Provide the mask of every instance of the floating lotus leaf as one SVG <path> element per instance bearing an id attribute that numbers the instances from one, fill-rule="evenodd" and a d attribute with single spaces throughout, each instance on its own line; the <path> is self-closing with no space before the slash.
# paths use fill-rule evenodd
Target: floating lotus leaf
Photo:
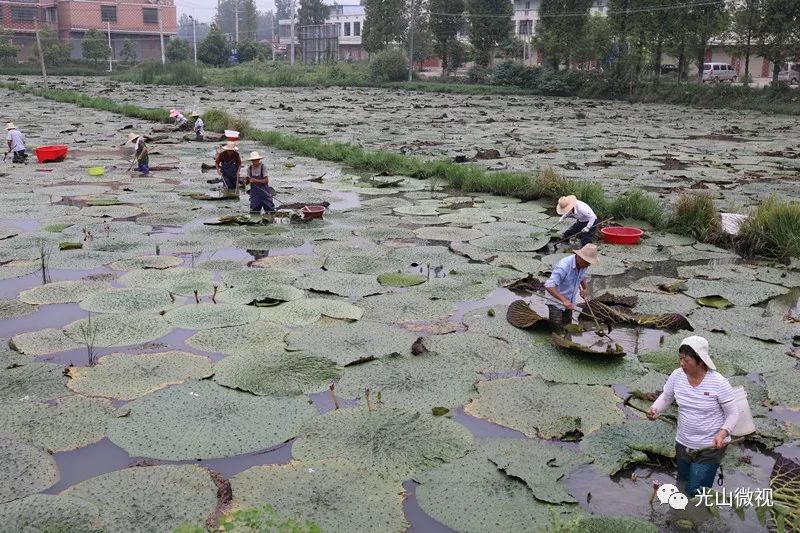
<path id="1" fill-rule="evenodd" d="M 303 298 L 272 307 L 261 308 L 261 319 L 291 326 L 306 326 L 318 321 L 323 316 L 351 321 L 361 319 L 363 312 L 361 308 L 343 301 L 318 298 Z"/>
<path id="2" fill-rule="evenodd" d="M 658 533 L 656 525 L 644 519 L 632 517 L 616 517 L 596 516 L 582 517 L 577 524 L 579 531 L 587 533 Z"/>
<path id="3" fill-rule="evenodd" d="M 548 381 L 562 383 L 570 383 L 588 385 L 612 385 L 630 380 L 645 373 L 644 367 L 633 357 L 606 357 L 594 355 L 571 354 L 567 355 L 548 342 L 543 342 L 539 340 L 521 352 L 526 363 L 524 368 L 528 373 L 539 376 Z"/>
<path id="4" fill-rule="evenodd" d="M 536 499 L 534 494 L 522 480 L 504 474 L 488 458 L 502 442 L 480 440 L 476 451 L 462 458 L 415 476 L 414 479 L 420 483 L 416 490 L 416 499 L 425 513 L 454 530 L 465 533 L 503 533 L 508 532 L 531 533 L 545 531 L 553 522 L 553 518 L 568 519 L 570 515 L 579 511 L 578 506 L 564 505 L 554 507 Z"/>
<path id="5" fill-rule="evenodd" d="M 440 299 L 435 300 L 423 295 L 418 295 L 407 291 L 403 293 L 393 293 L 368 297 L 360 300 L 359 304 L 363 309 L 368 319 L 385 323 L 394 323 L 402 321 L 419 320 L 434 321 L 449 317 L 456 309 L 455 305 L 451 302 Z"/>
<path id="6" fill-rule="evenodd" d="M 524 481 L 537 500 L 554 504 L 569 503 L 578 503 L 558 481 L 567 476 L 573 468 L 591 461 L 574 451 L 539 440 L 511 439 L 499 439 L 492 443 L 491 450 L 488 454 L 489 460 L 507 475 Z"/>
<path id="7" fill-rule="evenodd" d="M 110 417 L 119 416 L 109 400 L 71 395 L 58 399 L 52 404 L 29 402 L 17 402 L 6 405 L 0 412 L 0 422 L 6 433 L 53 452 L 65 451 L 84 447 L 105 437 L 107 421 Z"/>
<path id="8" fill-rule="evenodd" d="M 750 337 L 767 341 L 773 341 L 784 342 L 788 341 L 797 334 L 797 326 L 783 321 L 781 316 L 771 315 L 769 310 L 753 307 L 735 307 L 727 310 L 721 310 L 706 308 L 701 308 L 693 312 L 689 317 L 694 328 L 709 331 L 743 334 Z"/>
<path id="9" fill-rule="evenodd" d="M 697 297 L 695 301 L 699 304 L 704 307 L 709 307 L 719 309 L 724 309 L 734 306 L 730 301 L 723 297 L 718 295 L 713 295 L 709 296 L 698 298 Z"/>
<path id="10" fill-rule="evenodd" d="M 45 363 L 31 362 L 20 366 L 2 369 L 0 373 L 0 401 L 9 402 L 46 401 L 65 396 L 69 392 L 65 386 L 66 380 L 63 375 L 63 367 Z"/>
<path id="11" fill-rule="evenodd" d="M 323 271 L 309 273 L 293 282 L 298 288 L 312 290 L 318 292 L 325 292 L 347 297 L 356 297 L 361 298 L 369 295 L 382 293 L 388 290 L 378 283 L 374 276 Z"/>
<path id="12" fill-rule="evenodd" d="M 538 436 L 542 438 L 562 438 L 577 431 L 585 435 L 596 430 L 603 424 L 619 424 L 626 418 L 617 407 L 618 398 L 610 387 L 549 383 L 538 377 L 522 377 L 479 382 L 477 386 L 480 395 L 467 406 L 466 411 L 470 414 L 522 432 L 530 437 Z"/>
<path id="13" fill-rule="evenodd" d="M 504 252 L 498 254 L 490 262 L 491 265 L 501 267 L 511 268 L 520 272 L 526 273 L 537 274 L 543 267 L 543 263 L 528 253 L 512 253 Z"/>
<path id="14" fill-rule="evenodd" d="M 414 230 L 415 235 L 418 239 L 439 241 L 469 241 L 480 238 L 486 234 L 478 230 L 465 228 L 441 226 L 433 226 L 431 227 L 425 227 Z"/>
<path id="15" fill-rule="evenodd" d="M 96 205 L 94 206 L 85 207 L 80 210 L 80 214 L 93 217 L 124 218 L 134 217 L 142 214 L 143 210 L 137 207 L 129 205 L 114 205 L 102 206 Z"/>
<path id="16" fill-rule="evenodd" d="M 12 342 L 15 349 L 21 353 L 34 356 L 41 355 L 45 355 L 70 350 L 80 346 L 77 342 L 66 336 L 62 330 L 50 328 L 47 329 L 19 334 L 13 337 Z"/>
<path id="17" fill-rule="evenodd" d="M 402 206 L 393 208 L 393 212 L 398 214 L 428 217 L 429 216 L 433 217 L 439 214 L 437 208 L 433 206 L 417 205 L 411 205 L 407 206 Z"/>
<path id="18" fill-rule="evenodd" d="M 212 329 L 200 331 L 189 338 L 186 342 L 194 348 L 214 353 L 221 353 L 240 356 L 263 356 L 281 354 L 284 350 L 284 338 L 286 333 L 283 327 L 273 322 L 258 321 L 254 323 L 240 326 Z"/>
<path id="19" fill-rule="evenodd" d="M 70 367 L 69 372 L 70 379 L 67 386 L 75 392 L 89 396 L 100 396 L 125 400 L 131 400 L 173 384 L 178 384 L 188 380 L 201 379 L 211 376 L 213 372 L 211 362 L 205 357 L 178 351 L 134 355 L 118 353 L 101 357 L 94 367 Z"/>
<path id="20" fill-rule="evenodd" d="M 684 279 L 695 278 L 702 278 L 708 280 L 718 280 L 723 279 L 741 281 L 755 281 L 756 270 L 746 265 L 734 264 L 721 264 L 715 264 L 713 268 L 709 268 L 708 265 L 677 266 L 678 276 Z"/>
<path id="21" fill-rule="evenodd" d="M 353 230 L 353 234 L 376 241 L 382 241 L 392 239 L 412 239 L 416 237 L 413 231 L 405 228 L 389 227 L 366 227 Z M 390 223 L 394 222 L 393 218 Z"/>
<path id="22" fill-rule="evenodd" d="M 549 343 L 546 339 L 542 340 L 541 336 L 537 333 L 516 328 L 507 322 L 506 317 L 508 310 L 508 306 L 493 306 L 480 308 L 466 312 L 462 318 L 462 322 L 467 326 L 470 333 L 484 334 L 504 341 L 516 349 L 520 349 L 528 346 L 533 342 L 544 342 Z M 494 310 L 494 316 L 490 316 L 489 309 Z"/>
<path id="23" fill-rule="evenodd" d="M 739 256 L 735 254 L 718 248 L 715 250 L 701 250 L 696 247 L 698 246 L 687 246 L 675 247 L 670 250 L 670 259 L 682 262 L 692 262 L 702 260 L 717 260 L 715 259 L 728 260 L 735 259 Z M 684 277 L 679 271 L 679 276 Z"/>
<path id="24" fill-rule="evenodd" d="M 418 274 L 412 274 L 400 272 L 387 272 L 389 273 L 384 273 L 377 276 L 377 280 L 381 285 L 391 287 L 406 287 L 415 286 L 423 283 L 426 281 L 426 277 Z"/>
<path id="25" fill-rule="evenodd" d="M 126 271 L 142 269 L 155 269 L 160 270 L 180 266 L 183 262 L 182 258 L 171 256 L 143 256 L 117 261 L 109 265 L 112 269 Z"/>
<path id="26" fill-rule="evenodd" d="M 553 344 L 564 351 L 569 352 L 573 355 L 577 354 L 582 355 L 600 358 L 619 357 L 624 357 L 626 354 L 621 346 L 616 343 L 612 345 L 610 341 L 603 344 L 593 344 L 577 342 L 557 333 L 551 332 L 550 339 Z"/>
<path id="27" fill-rule="evenodd" d="M 508 307 L 506 313 L 506 319 L 508 323 L 517 328 L 525 329 L 533 326 L 537 323 L 545 319 L 533 310 L 531 308 L 528 303 L 521 299 L 512 302 Z"/>
<path id="28" fill-rule="evenodd" d="M 230 287 L 254 287 L 271 286 L 277 284 L 290 284 L 298 277 L 298 273 L 290 270 L 284 270 L 277 268 L 249 268 L 249 269 L 226 272 L 222 275 L 222 281 L 225 286 Z"/>
<path id="29" fill-rule="evenodd" d="M 477 379 L 476 372 L 453 363 L 432 353 L 418 356 L 392 357 L 349 367 L 337 387 L 338 394 L 348 398 L 361 398 L 361 406 L 365 405 L 365 387 L 370 387 L 373 398 L 380 391 L 383 403 L 387 406 L 429 412 L 434 407 L 458 407 L 468 402 L 475 393 L 474 383 Z"/>
<path id="30" fill-rule="evenodd" d="M 289 285 L 273 284 L 270 285 L 239 286 L 225 290 L 218 294 L 217 301 L 233 304 L 247 305 L 256 302 L 268 301 L 279 302 L 285 302 L 294 300 L 304 297 L 303 291 Z"/>
<path id="31" fill-rule="evenodd" d="M 326 259 L 325 264 L 326 270 L 331 271 L 358 274 L 362 274 L 377 275 L 383 272 L 394 271 L 404 268 L 404 264 L 400 261 L 393 259 L 347 254 L 349 255 L 330 256 Z"/>
<path id="32" fill-rule="evenodd" d="M 40 265 L 38 261 L 34 261 L 11 261 L 4 264 L 0 265 L 0 280 L 10 279 L 27 275 L 40 270 Z"/>
<path id="33" fill-rule="evenodd" d="M 149 457 L 170 460 L 190 460 L 233 456 L 269 448 L 284 442 L 295 436 L 302 421 L 317 413 L 306 397 L 274 397 L 258 396 L 226 388 L 209 381 L 198 381 L 179 385 L 148 394 L 128 404 L 130 415 L 109 421 L 108 437 L 132 456 Z"/>
<path id="34" fill-rule="evenodd" d="M 789 288 L 795 288 L 800 287 L 800 273 L 780 268 L 767 267 L 763 266 L 757 269 L 755 273 L 757 280 Z"/>
<path id="35" fill-rule="evenodd" d="M 446 248 L 442 246 L 416 246 L 392 249 L 389 253 L 389 257 L 401 261 L 407 265 L 423 265 L 430 264 L 432 268 L 436 266 L 443 266 L 445 272 L 467 262 L 467 259 L 451 252 Z"/>
<path id="36" fill-rule="evenodd" d="M 417 337 L 413 334 L 402 329 L 374 322 L 361 321 L 356 323 L 332 326 L 316 325 L 290 332 L 286 338 L 288 350 L 303 351 L 308 354 L 327 358 L 342 366 L 348 365 L 395 354 L 401 355 L 410 354 L 411 345 Z"/>
<path id="37" fill-rule="evenodd" d="M 93 185 L 62 185 L 60 186 L 50 186 L 41 188 L 40 190 L 42 194 L 57 196 L 91 196 L 105 193 L 111 190 L 109 187 Z"/>
<path id="38" fill-rule="evenodd" d="M 638 291 L 650 292 L 655 293 L 674 292 L 676 291 L 666 291 L 661 287 L 673 287 L 680 283 L 683 283 L 683 280 L 675 278 L 660 276 L 646 276 L 636 280 L 628 285 L 629 288 Z"/>
<path id="39" fill-rule="evenodd" d="M 653 421 L 645 420 L 629 420 L 620 425 L 603 425 L 599 430 L 585 437 L 581 443 L 581 450 L 595 459 L 595 465 L 600 469 L 608 474 L 613 475 L 629 465 L 641 462 L 647 461 L 648 457 L 645 452 L 669 458 L 675 458 L 675 425 L 662 420 Z"/>
<path id="40" fill-rule="evenodd" d="M 24 498 L 0 505 L 0 521 L 8 531 L 23 532 L 44 532 L 55 533 L 60 532 L 105 533 L 100 523 L 100 510 L 93 504 L 76 498 L 39 494 L 35 494 Z"/>
<path id="41" fill-rule="evenodd" d="M 285 465 L 256 466 L 238 474 L 230 481 L 235 498 L 233 506 L 245 508 L 260 507 L 268 503 L 280 512 L 312 521 L 326 532 L 404 532 L 407 527 L 402 507 L 403 489 L 399 482 L 387 481 L 356 467 L 342 459 L 334 459 L 321 462 L 295 462 Z"/>
<path id="42" fill-rule="evenodd" d="M 0 226 L 0 240 L 4 240 L 11 237 L 18 235 L 21 231 L 16 229 L 8 228 L 9 227 Z"/>
<path id="43" fill-rule="evenodd" d="M 455 253 L 476 261 L 488 261 L 497 256 L 497 252 L 492 251 L 475 246 L 467 242 L 452 242 L 447 246 L 451 251 Z"/>
<path id="44" fill-rule="evenodd" d="M 656 329 L 675 330 L 693 330 L 692 326 L 684 316 L 678 313 L 670 313 L 650 314 L 638 313 L 622 306 L 616 306 L 606 305 L 597 298 L 581 304 L 582 312 L 580 318 L 586 320 L 598 321 L 606 324 L 623 325 L 632 325 Z M 657 295 L 646 295 L 650 297 Z"/>
<path id="45" fill-rule="evenodd" d="M 79 280 L 75 281 L 66 281 L 50 283 L 20 292 L 20 301 L 30 304 L 56 304 L 78 302 L 82 300 L 91 294 L 111 288 L 110 283 L 103 281 Z"/>
<path id="46" fill-rule="evenodd" d="M 25 442 L 0 436 L 0 503 L 4 503 L 19 499 L 39 492 L 53 485 L 59 478 L 59 471 L 54 461 L 48 453 Z M 7 524 L 3 524 L 4 529 Z"/>
<path id="47" fill-rule="evenodd" d="M 606 293 L 614 297 L 623 306 L 629 303 L 634 304 L 627 310 L 622 310 L 635 315 L 662 315 L 666 316 L 675 313 L 685 316 L 697 309 L 699 305 L 695 300 L 681 294 L 675 294 L 648 292 L 638 292 L 623 288 L 612 288 Z M 604 298 L 602 303 L 609 303 Z M 634 299 L 629 302 L 624 301 L 627 299 Z M 642 323 L 647 328 L 647 322 Z"/>
<path id="48" fill-rule="evenodd" d="M 121 284 L 128 287 L 142 287 L 163 289 L 181 296 L 192 296 L 194 290 L 198 290 L 200 294 L 207 295 L 213 293 L 212 273 L 204 270 L 176 267 L 162 270 L 146 269 L 129 271 L 118 279 Z"/>
<path id="49" fill-rule="evenodd" d="M 429 298 L 440 299 L 445 299 L 453 302 L 473 300 L 481 300 L 487 297 L 497 289 L 497 283 L 491 281 L 488 277 L 482 282 L 471 276 L 464 276 L 456 274 L 437 278 L 431 276 L 431 280 L 413 289 L 418 294 L 424 295 Z"/>
<path id="50" fill-rule="evenodd" d="M 515 235 L 489 235 L 469 241 L 473 245 L 493 251 L 512 252 L 520 252 L 540 250 L 549 244 L 550 240 L 549 236 L 545 235 L 536 235 L 528 238 Z"/>
<path id="51" fill-rule="evenodd" d="M 447 359 L 450 363 L 479 371 L 506 371 L 520 366 L 518 352 L 503 341 L 482 334 L 468 333 L 428 336 L 423 339 L 423 344 L 430 352 L 434 352 Z"/>
<path id="52" fill-rule="evenodd" d="M 387 253 L 387 249 L 374 243 L 370 240 L 358 237 L 354 237 L 343 241 L 327 241 L 314 244 L 314 249 L 318 256 L 324 257 L 342 255 L 361 255 L 371 257 L 385 257 Z"/>
<path id="53" fill-rule="evenodd" d="M 200 269 L 212 272 L 224 272 L 239 271 L 248 267 L 243 263 L 238 261 L 220 259 L 218 260 L 209 260 L 196 264 L 196 267 Z"/>
<path id="54" fill-rule="evenodd" d="M 669 253 L 656 247 L 643 244 L 633 246 L 609 246 L 603 247 L 603 259 L 612 258 L 623 261 L 629 264 L 640 261 L 648 263 L 666 261 L 670 259 Z M 702 254 L 702 252 L 695 251 L 695 253 Z"/>
<path id="55" fill-rule="evenodd" d="M 219 250 L 231 246 L 231 240 L 227 238 L 218 236 L 184 236 L 179 238 L 171 239 L 163 244 L 162 248 L 167 252 L 173 254 L 189 254 Z"/>
<path id="56" fill-rule="evenodd" d="M 356 409 L 335 410 L 305 423 L 292 447 L 293 458 L 304 461 L 344 458 L 356 465 L 384 479 L 401 481 L 425 470 L 464 456 L 473 446 L 473 436 L 462 426 L 446 418 L 397 409 L 383 407 L 370 411 L 363 407 Z"/>
<path id="57" fill-rule="evenodd" d="M 174 302 L 167 291 L 163 289 L 139 288 L 118 288 L 100 292 L 96 292 L 82 300 L 79 305 L 83 310 L 100 313 L 110 313 L 114 314 L 125 313 L 149 312 L 154 313 L 174 307 Z"/>
<path id="58" fill-rule="evenodd" d="M 128 255 L 138 254 L 142 254 L 152 250 L 153 246 L 152 240 L 148 236 L 132 234 L 128 235 L 113 235 L 110 237 L 96 237 L 88 243 L 84 243 L 84 247 L 89 250 L 105 252 L 124 253 Z"/>
<path id="59" fill-rule="evenodd" d="M 0 338 L 0 369 L 10 368 L 30 363 L 34 361 L 33 357 L 23 354 L 11 348 L 9 344 L 9 340 Z"/>
<path id="60" fill-rule="evenodd" d="M 94 334 L 94 347 L 118 347 L 139 344 L 155 340 L 168 334 L 173 328 L 162 316 L 148 313 L 133 313 L 131 314 L 109 314 L 93 316 L 89 325 L 88 318 L 67 324 L 64 329 L 64 333 L 75 342 L 83 344 Z"/>
<path id="61" fill-rule="evenodd" d="M 209 303 L 191 303 L 167 312 L 164 316 L 168 322 L 175 327 L 194 330 L 203 330 L 235 326 L 252 323 L 259 319 L 260 314 L 258 309 L 252 306 L 222 303 L 217 304 Z"/>
<path id="62" fill-rule="evenodd" d="M 84 249 L 80 250 L 54 251 L 50 259 L 49 267 L 55 269 L 90 270 L 102 267 L 102 266 L 119 260 L 130 254 L 123 252 L 109 252 Z"/>
<path id="63" fill-rule="evenodd" d="M 91 478 L 67 489 L 62 495 L 91 503 L 101 510 L 101 522 L 104 529 L 111 532 L 149 533 L 155 531 L 171 531 L 184 523 L 197 524 L 204 523 L 214 511 L 217 504 L 217 487 L 206 469 L 191 465 L 161 465 L 144 467 L 131 467 Z"/>
<path id="64" fill-rule="evenodd" d="M 36 306 L 16 300 L 4 300 L 0 299 L 0 320 L 16 317 L 27 315 L 36 312 L 38 308 Z"/>
<path id="65" fill-rule="evenodd" d="M 542 229 L 536 226 L 518 222 L 501 221 L 485 224 L 475 225 L 474 229 L 478 230 L 488 235 L 497 236 L 529 238 L 532 233 L 542 233 Z"/>
<path id="66" fill-rule="evenodd" d="M 796 366 L 785 370 L 770 372 L 762 375 L 766 383 L 769 397 L 773 402 L 793 410 L 800 410 L 800 389 L 797 387 L 800 382 L 800 373 Z"/>
<path id="67" fill-rule="evenodd" d="M 303 246 L 304 241 L 292 235 L 250 235 L 237 238 L 233 242 L 235 247 L 247 250 L 261 250 L 259 251 L 293 249 Z"/>
<path id="68" fill-rule="evenodd" d="M 180 226 L 194 221 L 198 215 L 194 212 L 185 212 L 178 211 L 173 212 L 149 214 L 137 217 L 137 222 L 153 226 Z"/>
<path id="69" fill-rule="evenodd" d="M 475 208 L 467 208 L 439 216 L 440 221 L 442 221 L 452 225 L 469 227 L 486 223 L 495 222 L 495 218 L 487 213 Z"/>
<path id="70" fill-rule="evenodd" d="M 772 470 L 769 484 L 773 491 L 774 504 L 779 505 L 788 511 L 787 515 L 784 522 L 787 526 L 792 527 L 796 526 L 800 520 L 800 510 L 797 505 L 797 499 L 800 492 L 800 463 L 787 458 L 782 455 L 779 455 Z"/>
<path id="71" fill-rule="evenodd" d="M 696 298 L 711 296 L 720 296 L 730 301 L 733 305 L 745 307 L 759 303 L 778 295 L 786 294 L 789 290 L 780 286 L 762 282 L 740 280 L 733 283 L 729 280 L 712 280 L 690 279 L 686 281 L 686 294 Z"/>
<path id="72" fill-rule="evenodd" d="M 226 357 L 214 365 L 214 380 L 222 386 L 245 391 L 258 395 L 290 396 L 317 392 L 325 389 L 327 384 L 341 377 L 343 370 L 328 359 L 291 353 L 277 359 L 260 356 L 236 356 Z"/>

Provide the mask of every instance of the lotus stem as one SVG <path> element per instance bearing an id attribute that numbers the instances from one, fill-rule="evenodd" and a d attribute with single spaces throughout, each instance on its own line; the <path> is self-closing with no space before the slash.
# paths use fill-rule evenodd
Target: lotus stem
<path id="1" fill-rule="evenodd" d="M 430 281 L 430 263 L 428 263 L 427 266 L 427 281 Z"/>
<path id="2" fill-rule="evenodd" d="M 199 294 L 197 289 L 194 289 L 193 292 L 196 303 L 199 304 L 200 302 Z"/>
<path id="3" fill-rule="evenodd" d="M 648 501 L 649 504 L 652 508 L 657 492 L 657 491 L 661 484 L 659 480 L 653 480 L 652 485 L 652 489 L 650 497 Z"/>
<path id="4" fill-rule="evenodd" d="M 370 394 L 370 388 L 366 386 L 365 391 L 365 396 L 367 404 L 368 410 L 368 411 L 372 412 L 372 406 Z"/>
<path id="5" fill-rule="evenodd" d="M 215 304 L 217 303 L 215 298 L 216 298 L 217 293 L 218 289 L 218 285 L 214 285 L 213 288 L 213 293 L 211 298 L 213 303 Z"/>
<path id="6" fill-rule="evenodd" d="M 334 406 L 337 411 L 340 407 L 335 393 L 335 387 L 334 383 L 330 383 L 328 387 Z"/>
<path id="7" fill-rule="evenodd" d="M 175 303 L 175 298 L 174 294 L 170 291 L 168 291 L 169 296 L 171 300 L 171 303 Z"/>
<path id="8" fill-rule="evenodd" d="M 160 255 L 160 245 L 158 244 L 156 244 L 155 251 L 155 255 L 158 256 Z"/>

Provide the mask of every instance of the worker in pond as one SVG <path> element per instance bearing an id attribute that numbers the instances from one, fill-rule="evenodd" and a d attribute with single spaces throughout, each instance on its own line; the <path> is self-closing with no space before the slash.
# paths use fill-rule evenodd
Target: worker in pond
<path id="1" fill-rule="evenodd" d="M 247 168 L 246 177 L 247 181 L 250 185 L 250 211 L 254 214 L 260 214 L 262 209 L 268 214 L 274 213 L 275 209 L 272 197 L 269 191 L 269 178 L 266 172 L 262 157 L 257 151 L 253 151 L 247 159 L 250 163 Z"/>
<path id="2" fill-rule="evenodd" d="M 556 208 L 556 212 L 560 215 L 562 221 L 566 218 L 573 218 L 577 221 L 563 233 L 563 240 L 569 240 L 574 236 L 580 234 L 581 246 L 592 243 L 596 229 L 597 217 L 593 210 L 588 204 L 577 199 L 576 195 L 567 195 L 559 198 Z"/>
<path id="3" fill-rule="evenodd" d="M 238 191 L 238 182 L 239 174 L 242 164 L 241 158 L 238 152 L 238 147 L 232 142 L 228 142 L 219 153 L 216 158 L 215 164 L 218 173 L 221 177 L 223 182 L 223 188 L 227 191 Z"/>
<path id="4" fill-rule="evenodd" d="M 193 126 L 193 130 L 195 134 L 197 141 L 204 141 L 205 132 L 204 131 L 204 123 L 199 113 L 195 111 L 196 112 L 192 112 L 190 116 L 195 119 Z"/>
<path id="5" fill-rule="evenodd" d="M 128 133 L 128 141 L 134 144 L 134 157 L 131 163 L 131 168 L 135 162 L 138 170 L 142 176 L 148 176 L 150 171 L 149 166 L 149 152 L 144 140 L 140 135 L 133 133 Z"/>
<path id="6" fill-rule="evenodd" d="M 596 266 L 600 264 L 600 257 L 596 245 L 590 243 L 575 251 L 573 255 L 568 256 L 558 261 L 554 267 L 551 275 L 544 285 L 546 292 L 545 296 L 549 312 L 549 320 L 555 329 L 560 330 L 572 322 L 572 313 L 578 294 L 586 300 L 588 293 L 588 283 L 587 274 L 589 265 Z"/>
<path id="7" fill-rule="evenodd" d="M 170 117 L 174 119 L 175 123 L 175 131 L 188 131 L 189 129 L 188 119 L 178 110 L 174 108 L 170 110 Z"/>
<path id="8" fill-rule="evenodd" d="M 27 159 L 25 140 L 24 136 L 16 127 L 13 122 L 7 122 L 6 127 L 7 133 L 6 137 L 8 150 L 4 154 L 13 153 L 13 163 L 25 163 Z"/>

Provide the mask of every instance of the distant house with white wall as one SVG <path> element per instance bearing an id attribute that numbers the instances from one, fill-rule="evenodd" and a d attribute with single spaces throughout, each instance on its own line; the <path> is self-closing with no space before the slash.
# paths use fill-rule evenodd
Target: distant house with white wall
<path id="1" fill-rule="evenodd" d="M 357 3 L 349 4 L 342 4 L 334 2 L 328 4 L 329 8 L 329 14 L 324 24 L 334 24 L 338 30 L 338 37 L 339 61 L 351 60 L 356 61 L 365 60 L 369 57 L 362 45 L 362 35 L 365 18 L 365 10 L 363 6 Z M 273 44 L 278 52 L 288 50 L 291 40 L 291 19 L 280 19 L 278 23 L 278 33 L 273 39 Z M 295 19 L 295 46 L 299 46 L 299 33 L 297 19 Z"/>

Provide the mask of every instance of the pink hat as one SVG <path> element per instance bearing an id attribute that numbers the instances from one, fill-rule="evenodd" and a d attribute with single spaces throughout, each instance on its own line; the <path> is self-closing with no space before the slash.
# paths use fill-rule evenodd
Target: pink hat
<path id="1" fill-rule="evenodd" d="M 179 110 L 178 110 L 174 108 L 172 109 L 170 109 L 170 117 L 172 118 L 176 117 L 179 113 Z"/>

